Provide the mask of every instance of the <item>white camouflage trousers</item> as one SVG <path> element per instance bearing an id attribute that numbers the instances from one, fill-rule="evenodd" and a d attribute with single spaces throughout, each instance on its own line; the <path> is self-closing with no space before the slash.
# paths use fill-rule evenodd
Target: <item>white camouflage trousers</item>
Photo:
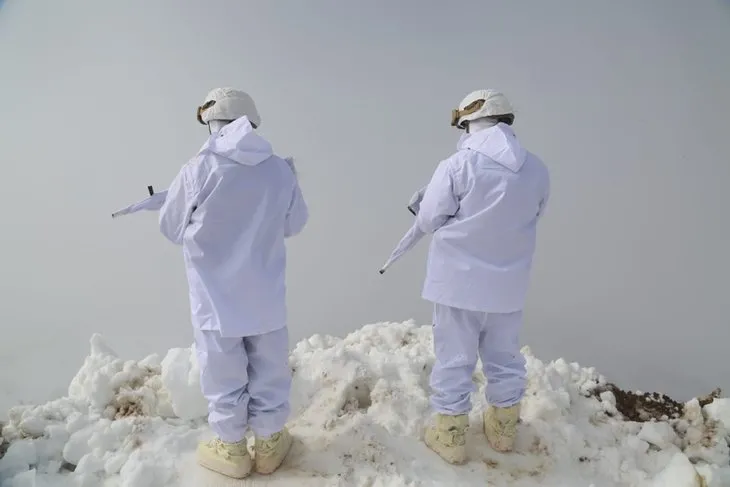
<path id="1" fill-rule="evenodd" d="M 522 399 L 526 385 L 525 360 L 520 351 L 519 334 L 522 323 L 522 312 L 508 313 L 490 313 L 466 310 L 435 304 L 433 334 L 436 360 L 431 375 L 431 405 L 435 412 L 450 415 L 467 414 L 471 409 L 470 395 L 475 388 L 471 378 L 479 357 L 482 361 L 483 371 L 487 379 L 486 398 L 488 403 L 497 407 L 510 407 Z"/>
<path id="2" fill-rule="evenodd" d="M 279 431 L 284 427 L 290 413 L 289 398 L 291 383 L 291 373 L 288 361 L 289 350 L 288 329 L 284 328 L 260 335 L 244 337 L 222 337 L 219 332 L 195 330 L 196 357 L 199 363 L 202 393 L 209 403 L 209 424 L 214 433 L 224 442 L 237 442 L 243 439 L 249 427 L 257 437 L 267 437 Z"/>

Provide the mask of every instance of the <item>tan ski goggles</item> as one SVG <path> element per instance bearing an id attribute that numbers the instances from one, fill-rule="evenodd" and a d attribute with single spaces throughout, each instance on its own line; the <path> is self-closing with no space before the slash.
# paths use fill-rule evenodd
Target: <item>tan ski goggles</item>
<path id="1" fill-rule="evenodd" d="M 197 108 L 197 119 L 201 124 L 206 125 L 206 124 L 202 119 L 202 115 L 204 111 L 215 105 L 216 101 L 214 100 L 209 100 L 209 101 L 205 103 Z"/>
<path id="2" fill-rule="evenodd" d="M 462 117 L 474 113 L 483 107 L 485 100 L 481 99 L 477 100 L 470 104 L 462 110 L 456 109 L 452 110 L 451 126 L 454 126 L 460 129 L 463 129 L 463 126 L 459 125 L 458 121 Z"/>

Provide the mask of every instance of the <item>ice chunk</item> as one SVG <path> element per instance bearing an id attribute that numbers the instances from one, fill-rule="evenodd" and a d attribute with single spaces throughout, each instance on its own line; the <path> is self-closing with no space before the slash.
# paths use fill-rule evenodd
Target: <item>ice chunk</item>
<path id="1" fill-rule="evenodd" d="M 87 473 L 90 474 L 96 474 L 104 471 L 104 464 L 103 460 L 97 457 L 93 454 L 87 454 L 82 457 L 77 466 L 75 470 L 76 473 L 81 474 Z"/>
<path id="2" fill-rule="evenodd" d="M 667 422 L 646 422 L 643 426 L 638 435 L 638 438 L 661 449 L 667 448 L 675 443 L 677 436 L 673 428 Z"/>
<path id="3" fill-rule="evenodd" d="M 199 370 L 194 350 L 177 348 L 169 350 L 162 362 L 162 383 L 175 416 L 187 420 L 206 417 L 207 413 L 207 402 L 203 396 L 200 387 Z"/>
<path id="4" fill-rule="evenodd" d="M 37 464 L 38 460 L 36 447 L 32 439 L 17 440 L 11 443 L 4 455 L 0 460 L 0 478 L 7 477 L 12 477 L 22 472 L 27 470 L 32 466 Z"/>
<path id="5" fill-rule="evenodd" d="M 3 483 L 3 487 L 6 485 L 9 487 L 37 487 L 36 480 L 36 469 L 32 469 L 21 473 L 13 477 L 9 483 Z"/>
<path id="6" fill-rule="evenodd" d="M 667 466 L 656 476 L 652 480 L 650 487 L 702 487 L 702 479 L 686 455 L 680 452 L 676 452 Z"/>
<path id="7" fill-rule="evenodd" d="M 726 430 L 730 431 L 730 398 L 723 398 L 719 399 L 714 399 L 714 401 L 704 407 L 705 411 L 710 418 L 723 423 Z"/>
<path id="8" fill-rule="evenodd" d="M 65 461 L 72 465 L 78 465 L 78 464 L 82 457 L 91 451 L 91 446 L 89 445 L 89 441 L 93 433 L 93 429 L 90 427 L 72 434 L 65 446 L 62 453 Z"/>
<path id="9" fill-rule="evenodd" d="M 721 467 L 716 465 L 701 464 L 696 467 L 696 469 L 703 478 L 705 483 L 704 487 L 725 487 L 730 486 L 730 466 Z"/>

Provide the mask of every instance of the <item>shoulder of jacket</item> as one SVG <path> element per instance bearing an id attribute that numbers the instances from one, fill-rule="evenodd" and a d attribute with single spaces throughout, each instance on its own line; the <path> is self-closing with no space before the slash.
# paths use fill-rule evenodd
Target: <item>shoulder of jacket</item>
<path id="1" fill-rule="evenodd" d="M 453 168 L 459 167 L 470 160 L 474 157 L 474 151 L 466 149 L 459 149 L 448 157 L 449 158 L 444 159 L 443 163 Z"/>
<path id="2" fill-rule="evenodd" d="M 549 170 L 542 158 L 535 154 L 527 150 L 527 160 L 526 162 L 531 164 L 539 168 L 539 170 L 547 174 Z"/>
<path id="3" fill-rule="evenodd" d="M 181 171 L 186 182 L 190 187 L 191 189 L 200 190 L 200 189 L 213 171 L 214 166 L 211 159 L 216 157 L 215 154 L 207 153 L 200 153 L 188 160 L 183 166 Z"/>
<path id="4" fill-rule="evenodd" d="M 457 169 L 465 165 L 478 163 L 479 162 L 493 163 L 493 161 L 487 156 L 475 150 L 466 148 L 458 149 L 449 159 L 451 168 Z"/>

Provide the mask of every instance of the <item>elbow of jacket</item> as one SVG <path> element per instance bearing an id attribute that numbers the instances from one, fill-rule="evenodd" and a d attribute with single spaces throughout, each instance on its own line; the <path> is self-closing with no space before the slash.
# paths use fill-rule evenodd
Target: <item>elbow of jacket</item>
<path id="1" fill-rule="evenodd" d="M 308 213 L 305 210 L 299 219 L 293 220 L 287 223 L 286 229 L 285 233 L 287 237 L 295 236 L 301 233 L 307 225 L 309 217 Z"/>
<path id="2" fill-rule="evenodd" d="M 174 244 L 178 245 L 182 244 L 183 236 L 182 234 L 178 234 L 174 232 L 168 231 L 164 226 L 160 226 L 160 230 L 163 236 L 169 241 Z"/>
<path id="3" fill-rule="evenodd" d="M 285 238 L 289 238 L 294 236 L 298 234 L 297 229 L 287 224 L 284 231 L 284 236 Z"/>
<path id="4" fill-rule="evenodd" d="M 431 234 L 435 232 L 438 228 L 438 226 L 433 224 L 433 222 L 426 221 L 416 218 L 416 225 L 420 231 L 426 234 Z"/>
<path id="5" fill-rule="evenodd" d="M 302 225 L 297 227 L 291 228 L 291 227 L 286 229 L 285 233 L 285 237 L 287 238 L 296 236 L 300 234 L 303 230 L 305 225 Z"/>

